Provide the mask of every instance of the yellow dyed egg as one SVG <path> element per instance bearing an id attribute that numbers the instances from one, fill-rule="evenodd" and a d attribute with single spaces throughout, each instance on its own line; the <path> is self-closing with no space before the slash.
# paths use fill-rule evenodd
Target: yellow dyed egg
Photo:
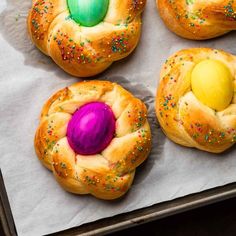
<path id="1" fill-rule="evenodd" d="M 192 90 L 195 95 L 202 103 L 215 110 L 220 111 L 226 108 L 232 102 L 234 88 L 233 83 L 233 77 L 229 69 L 226 65 L 219 61 L 215 60 L 209 60 L 211 59 L 202 61 L 195 66 L 192 72 L 191 76 L 191 80 Z"/>

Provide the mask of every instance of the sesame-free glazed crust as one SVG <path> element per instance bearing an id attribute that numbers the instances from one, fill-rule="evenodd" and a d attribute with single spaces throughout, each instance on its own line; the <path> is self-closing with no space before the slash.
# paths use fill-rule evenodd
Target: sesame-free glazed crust
<path id="1" fill-rule="evenodd" d="M 196 40 L 202 40 L 214 38 L 225 34 L 233 30 L 236 30 L 236 1 L 232 0 L 170 0 L 157 0 L 157 4 L 160 15 L 167 27 L 172 31 L 178 35 L 184 38 Z"/>
<path id="2" fill-rule="evenodd" d="M 144 104 L 130 93 L 117 84 L 103 81 L 90 81 L 88 82 L 81 82 L 59 91 L 48 100 L 44 106 L 41 115 L 40 123 L 35 136 L 35 148 L 39 159 L 48 169 L 52 170 L 57 180 L 63 188 L 70 192 L 78 194 L 91 194 L 98 198 L 105 199 L 112 199 L 119 198 L 128 191 L 133 181 L 136 167 L 140 165 L 147 157 L 151 148 L 151 134 L 149 125 L 147 119 L 147 110 Z M 95 102 L 103 102 L 110 106 L 116 118 L 116 134 L 109 146 L 100 153 L 96 155 L 86 156 L 76 154 L 69 144 L 66 136 L 67 130 L 67 126 L 74 112 L 86 103 Z"/>
<path id="3" fill-rule="evenodd" d="M 89 77 L 100 73 L 110 66 L 113 62 L 126 57 L 134 50 L 138 43 L 141 31 L 141 15 L 147 0 L 129 0 L 125 1 L 121 0 L 110 0 L 108 11 L 104 21 L 92 27 L 83 27 L 71 19 L 67 4 L 67 0 L 34 0 L 28 18 L 28 29 L 31 39 L 42 52 L 49 56 L 65 71 L 72 75 L 80 77 Z"/>
<path id="4" fill-rule="evenodd" d="M 160 84 L 157 91 L 156 104 L 156 113 L 161 126 L 166 135 L 173 141 L 184 146 L 197 148 L 208 152 L 219 153 L 225 151 L 235 144 L 236 140 L 236 57 L 228 53 L 218 50 L 207 48 L 190 48 L 192 49 L 181 50 L 168 58 L 162 68 L 160 78 Z M 191 89 L 191 73 L 194 66 L 201 61 L 207 59 L 218 60 L 225 64 L 230 70 L 234 79 L 234 96 L 229 106 L 225 109 L 219 112 L 216 111 L 201 103 L 194 94 Z"/>

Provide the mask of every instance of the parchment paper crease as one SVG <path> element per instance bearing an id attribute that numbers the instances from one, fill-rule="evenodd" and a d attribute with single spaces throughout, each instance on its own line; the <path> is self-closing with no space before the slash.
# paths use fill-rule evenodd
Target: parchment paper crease
<path id="1" fill-rule="evenodd" d="M 152 153 L 147 162 L 138 169 L 133 187 L 123 199 L 113 202 L 101 201 L 89 196 L 80 197 L 68 193 L 60 188 L 49 171 L 42 167 L 34 154 L 33 141 L 35 130 L 38 124 L 38 117 L 43 104 L 48 97 L 57 90 L 78 81 L 76 78 L 72 78 L 61 70 L 48 58 L 37 50 L 32 44 L 27 36 L 26 23 L 26 16 L 31 3 L 31 0 L 0 0 L 0 84 L 1 88 L 0 99 L 0 163 L 18 233 L 19 235 L 29 236 L 47 234 L 66 229 L 103 218 L 134 210 L 218 186 L 236 181 L 236 149 L 234 148 L 222 155 L 212 155 L 199 151 L 178 146 L 167 140 L 158 127 L 154 111 L 154 98 L 160 67 L 169 55 L 180 49 L 188 47 L 213 47 L 226 50 L 232 53 L 236 54 L 235 40 L 236 34 L 232 33 L 214 40 L 202 42 L 195 42 L 182 39 L 169 32 L 161 21 L 157 13 L 154 0 L 148 0 L 144 18 L 142 39 L 136 51 L 128 58 L 115 64 L 97 79 L 109 79 L 119 83 L 144 100 L 149 107 L 149 117 L 152 127 L 154 142 Z"/>

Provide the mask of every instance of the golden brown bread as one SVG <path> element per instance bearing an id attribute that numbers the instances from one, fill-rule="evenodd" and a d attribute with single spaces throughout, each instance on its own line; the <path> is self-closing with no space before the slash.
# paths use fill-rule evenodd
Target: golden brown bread
<path id="1" fill-rule="evenodd" d="M 44 106 L 41 115 L 40 123 L 35 136 L 35 147 L 38 158 L 48 169 L 52 170 L 57 180 L 63 188 L 70 192 L 78 194 L 91 194 L 98 198 L 105 199 L 114 199 L 120 197 L 127 192 L 131 185 L 134 177 L 136 167 L 140 165 L 147 157 L 151 148 L 151 134 L 149 124 L 147 120 L 147 111 L 146 107 L 142 102 L 120 86 L 114 83 L 102 81 L 90 81 L 88 82 L 81 82 L 59 91 L 48 100 Z M 116 119 L 116 129 L 115 136 L 109 146 L 99 154 L 90 156 L 79 155 L 74 152 L 67 141 L 67 126 L 74 112 L 83 105 L 95 101 L 104 102 L 111 107 Z"/>
<path id="2" fill-rule="evenodd" d="M 104 21 L 92 27 L 83 27 L 70 18 L 70 13 L 67 4 L 67 0 L 34 0 L 32 8 L 29 13 L 28 20 L 28 30 L 32 40 L 41 51 L 52 58 L 62 69 L 72 75 L 82 77 L 88 77 L 100 73 L 110 66 L 113 62 L 121 59 L 129 55 L 134 50 L 138 43 L 140 37 L 141 27 L 141 14 L 145 6 L 146 0 L 139 0 L 135 1 L 129 0 L 125 1 L 121 0 L 110 0 L 108 11 Z"/>
<path id="3" fill-rule="evenodd" d="M 189 0 L 157 0 L 157 4 L 160 15 L 166 25 L 169 29 L 175 33 L 180 36 L 188 39 L 199 40 L 203 40 L 212 38 L 220 36 L 229 32 L 236 29 L 236 2 L 231 0 Z"/>
<path id="4" fill-rule="evenodd" d="M 170 57 L 163 66 L 160 75 L 160 84 L 157 92 L 156 109 L 156 113 L 161 126 L 168 137 L 175 142 L 184 146 L 193 147 L 210 152 L 219 153 L 224 151 L 236 143 L 236 61 L 236 57 L 228 53 L 218 50 L 206 48 L 194 48 L 179 51 Z M 231 104 L 221 111 L 216 111 L 205 105 L 198 100 L 192 91 L 191 84 L 191 72 L 196 64 L 207 59 L 216 60 L 221 62 L 228 67 L 233 77 L 233 86 L 234 93 Z"/>

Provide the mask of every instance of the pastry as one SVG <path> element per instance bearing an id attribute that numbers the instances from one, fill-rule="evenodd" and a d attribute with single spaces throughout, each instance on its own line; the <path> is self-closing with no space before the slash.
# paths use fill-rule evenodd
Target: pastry
<path id="1" fill-rule="evenodd" d="M 156 113 L 161 126 L 168 137 L 175 142 L 184 146 L 193 147 L 213 153 L 219 153 L 225 151 L 235 144 L 236 138 L 236 57 L 223 51 L 206 48 L 193 48 L 179 51 L 169 58 L 163 66 L 161 71 L 160 80 L 160 84 L 157 92 L 156 109 Z"/>
<path id="2" fill-rule="evenodd" d="M 192 0 L 157 0 L 157 4 L 160 15 L 167 27 L 172 31 L 178 35 L 185 38 L 189 39 L 198 40 L 202 40 L 214 38 L 225 34 L 231 31 L 236 29 L 236 2 L 232 0 L 210 0 L 206 1 Z"/>
<path id="3" fill-rule="evenodd" d="M 77 83 L 58 92 L 49 99 L 44 106 L 41 115 L 40 123 L 35 136 L 35 147 L 38 158 L 46 167 L 52 171 L 57 180 L 64 189 L 70 192 L 78 194 L 91 194 L 98 198 L 105 199 L 113 199 L 118 198 L 127 192 L 131 185 L 134 177 L 136 167 L 140 165 L 147 157 L 151 148 L 151 136 L 149 124 L 147 118 L 147 111 L 146 106 L 142 102 L 120 86 L 114 83 L 102 81 L 91 81 Z"/>
<path id="4" fill-rule="evenodd" d="M 109 67 L 113 62 L 126 57 L 134 50 L 138 43 L 141 31 L 141 14 L 144 9 L 146 0 L 125 0 L 127 1 L 119 0 L 34 0 L 28 18 L 28 30 L 34 44 L 44 53 L 49 56 L 64 70 L 72 75 L 80 77 L 88 77 L 100 73 Z"/>

